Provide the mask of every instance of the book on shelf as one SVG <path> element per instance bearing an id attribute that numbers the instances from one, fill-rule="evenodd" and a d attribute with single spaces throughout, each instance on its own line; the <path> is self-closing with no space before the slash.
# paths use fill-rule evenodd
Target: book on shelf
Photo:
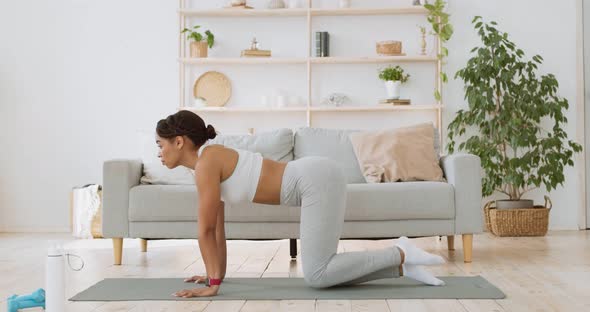
<path id="1" fill-rule="evenodd" d="M 379 104 L 390 105 L 409 105 L 411 104 L 411 100 L 409 99 L 384 99 L 379 101 Z"/>
<path id="2" fill-rule="evenodd" d="M 324 31 L 319 31 L 315 33 L 315 39 L 316 57 L 328 57 L 329 55 L 329 33 Z"/>
<path id="3" fill-rule="evenodd" d="M 242 50 L 241 52 L 241 56 L 244 57 L 270 57 L 271 55 L 271 50 L 255 50 L 249 49 L 251 50 Z"/>

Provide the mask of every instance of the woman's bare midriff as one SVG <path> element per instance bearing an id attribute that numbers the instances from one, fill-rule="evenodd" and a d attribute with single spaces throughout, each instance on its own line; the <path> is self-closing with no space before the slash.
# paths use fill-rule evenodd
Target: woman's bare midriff
<path id="1" fill-rule="evenodd" d="M 254 203 L 271 204 L 275 205 L 280 204 L 281 187 L 284 170 L 287 164 L 283 162 L 279 162 L 264 158 L 262 166 L 261 174 L 254 199 Z"/>
<path id="2" fill-rule="evenodd" d="M 279 162 L 268 159 L 263 159 L 261 173 L 257 187 L 256 193 L 252 202 L 264 204 L 280 204 L 280 197 L 283 174 L 286 166 L 286 162 Z M 218 150 L 216 159 L 225 163 L 234 163 L 230 166 L 224 166 L 223 172 L 221 173 L 222 181 L 230 177 L 237 165 L 239 155 L 235 150 L 216 144 L 213 148 Z"/>

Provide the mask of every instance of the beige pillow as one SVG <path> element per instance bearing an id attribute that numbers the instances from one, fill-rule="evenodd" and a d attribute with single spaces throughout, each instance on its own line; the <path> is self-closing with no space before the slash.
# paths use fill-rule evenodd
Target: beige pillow
<path id="1" fill-rule="evenodd" d="M 438 163 L 434 148 L 434 129 L 432 123 L 424 123 L 409 127 L 374 131 L 368 131 L 353 133 L 349 136 L 361 170 L 368 183 L 407 181 L 444 181 L 442 170 Z"/>

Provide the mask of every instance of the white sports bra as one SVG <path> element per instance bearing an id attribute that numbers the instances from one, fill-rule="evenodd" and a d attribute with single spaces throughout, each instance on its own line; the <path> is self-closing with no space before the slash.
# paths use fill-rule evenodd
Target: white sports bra
<path id="1" fill-rule="evenodd" d="M 238 154 L 238 162 L 232 174 L 220 184 L 221 197 L 224 202 L 229 203 L 234 203 L 252 202 L 255 196 L 262 168 L 263 158 L 260 153 L 256 153 L 246 150 L 239 149 L 226 146 L 226 148 L 234 149 Z M 200 158 L 202 151 L 208 145 L 204 145 L 199 148 L 198 155 Z"/>

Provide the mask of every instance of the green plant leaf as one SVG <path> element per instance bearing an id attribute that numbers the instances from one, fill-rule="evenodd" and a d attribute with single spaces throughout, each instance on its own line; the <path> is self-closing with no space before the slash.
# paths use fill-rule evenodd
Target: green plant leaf
<path id="1" fill-rule="evenodd" d="M 207 41 L 209 48 L 212 48 L 214 44 L 215 37 L 214 36 L 210 31 L 211 30 L 204 31 L 207 36 Z"/>
<path id="2" fill-rule="evenodd" d="M 442 98 L 440 93 L 438 89 L 436 89 L 434 93 L 435 100 L 437 101 L 441 101 Z"/>

